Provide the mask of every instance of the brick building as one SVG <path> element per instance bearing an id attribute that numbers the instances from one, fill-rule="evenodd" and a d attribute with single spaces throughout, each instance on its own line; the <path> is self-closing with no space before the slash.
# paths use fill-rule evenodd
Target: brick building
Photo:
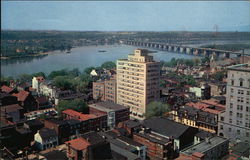
<path id="1" fill-rule="evenodd" d="M 95 82 L 93 82 L 93 99 L 104 101 L 110 101 L 115 103 L 116 101 L 116 77 L 115 75 L 110 78 L 103 80 L 99 80 Z"/>
<path id="2" fill-rule="evenodd" d="M 107 115 L 105 114 L 83 114 L 79 112 L 75 111 L 71 109 L 67 109 L 62 112 L 62 117 L 63 115 L 64 119 L 68 119 L 66 120 L 72 119 L 79 120 L 82 124 L 82 128 L 83 132 L 92 131 L 94 131 L 107 128 Z"/>
<path id="3" fill-rule="evenodd" d="M 78 120 L 72 119 L 68 120 L 50 119 L 46 119 L 44 122 L 44 126 L 47 128 L 53 129 L 55 130 L 58 137 L 59 143 L 66 142 L 64 141 L 68 140 L 70 136 L 78 134 L 81 132 L 82 128 L 81 122 Z"/>

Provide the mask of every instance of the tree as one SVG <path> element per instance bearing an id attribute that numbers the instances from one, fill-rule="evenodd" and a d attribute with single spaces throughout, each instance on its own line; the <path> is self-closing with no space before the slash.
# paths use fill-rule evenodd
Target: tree
<path id="1" fill-rule="evenodd" d="M 64 90 L 72 89 L 73 87 L 72 81 L 70 79 L 69 80 L 67 76 L 58 76 L 53 79 L 53 83 L 56 87 L 61 89 Z"/>
<path id="2" fill-rule="evenodd" d="M 72 100 L 65 100 L 59 101 L 58 105 L 57 106 L 57 110 L 60 115 L 61 113 L 61 112 L 67 109 L 72 109 L 79 112 L 85 113 L 89 113 L 89 109 L 88 106 L 83 100 L 79 99 L 76 99 Z"/>
<path id="3" fill-rule="evenodd" d="M 18 76 L 19 81 L 22 83 L 26 82 L 30 82 L 32 79 L 33 78 L 32 75 L 28 74 L 22 74 Z"/>
<path id="4" fill-rule="evenodd" d="M 146 108 L 146 110 L 145 117 L 148 118 L 156 116 L 163 116 L 165 113 L 170 111 L 170 108 L 168 104 L 163 104 L 162 102 L 154 101 L 150 103 L 149 103 Z"/>
<path id="5" fill-rule="evenodd" d="M 220 71 L 218 72 L 217 72 L 211 76 L 216 80 L 221 81 L 222 81 L 225 76 L 226 78 L 226 71 Z"/>
<path id="6" fill-rule="evenodd" d="M 32 74 L 32 77 L 39 77 L 40 76 L 46 78 L 46 76 L 44 72 L 39 72 Z"/>
<path id="7" fill-rule="evenodd" d="M 66 76 L 67 74 L 67 73 L 66 69 L 61 69 L 63 70 L 53 71 L 48 75 L 49 80 L 50 79 L 52 79 L 58 76 Z"/>
<path id="8" fill-rule="evenodd" d="M 108 62 L 104 62 L 101 66 L 101 68 L 110 69 L 116 68 L 116 64 L 115 63 L 111 61 L 106 61 Z"/>
<path id="9" fill-rule="evenodd" d="M 95 67 L 88 67 L 84 69 L 84 73 L 88 75 L 90 74 L 93 69 L 95 69 Z"/>

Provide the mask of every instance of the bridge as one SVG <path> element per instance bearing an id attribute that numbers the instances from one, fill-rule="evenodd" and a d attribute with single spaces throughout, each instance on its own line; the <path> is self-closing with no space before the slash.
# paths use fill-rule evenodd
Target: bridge
<path id="1" fill-rule="evenodd" d="M 210 57 L 213 55 L 218 58 L 230 58 L 230 54 L 232 58 L 232 55 L 239 57 L 243 55 L 242 54 L 241 52 L 237 52 L 221 50 L 208 48 L 198 48 L 187 46 L 178 45 L 162 43 L 149 42 L 135 41 L 127 40 L 129 41 L 124 41 L 125 44 L 130 45 L 138 46 L 143 47 L 150 48 L 158 50 L 173 52 L 184 54 L 186 54 L 198 56 Z M 249 55 L 250 57 L 250 54 L 246 54 L 244 55 Z"/>

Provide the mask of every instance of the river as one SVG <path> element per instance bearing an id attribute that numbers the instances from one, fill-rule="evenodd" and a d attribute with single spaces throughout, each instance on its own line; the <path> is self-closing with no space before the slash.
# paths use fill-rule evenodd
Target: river
<path id="1" fill-rule="evenodd" d="M 95 66 L 100 66 L 103 62 L 108 61 L 115 61 L 118 59 L 127 57 L 127 55 L 133 53 L 133 50 L 138 47 L 126 45 L 104 45 L 102 46 L 86 46 L 77 48 L 73 48 L 70 53 L 63 52 L 59 51 L 54 51 L 49 53 L 49 55 L 41 57 L 32 57 L 16 59 L 11 59 L 1 60 L 1 75 L 6 76 L 11 76 L 15 77 L 21 74 L 27 73 L 28 74 L 39 72 L 43 72 L 47 74 L 54 70 L 58 70 L 66 68 L 70 69 L 77 68 L 82 72 L 86 67 Z M 165 60 L 163 61 L 168 61 L 174 58 L 183 58 L 190 59 L 195 57 L 193 56 L 184 54 L 180 54 L 163 51 L 159 51 L 156 53 L 151 53 L 154 55 L 154 59 L 158 61 Z M 97 52 L 100 50 L 104 50 L 107 52 Z"/>

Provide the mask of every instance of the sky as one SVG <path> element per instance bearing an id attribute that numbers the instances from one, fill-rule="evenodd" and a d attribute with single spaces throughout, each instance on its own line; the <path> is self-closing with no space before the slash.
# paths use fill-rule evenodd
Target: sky
<path id="1" fill-rule="evenodd" d="M 238 2 L 234 1 L 157 1 L 101 1 L 74 1 L 72 2 L 64 1 L 1 1 L 1 29 L 20 30 L 55 30 L 98 31 L 216 31 L 250 31 L 250 1 L 242 1 Z"/>

